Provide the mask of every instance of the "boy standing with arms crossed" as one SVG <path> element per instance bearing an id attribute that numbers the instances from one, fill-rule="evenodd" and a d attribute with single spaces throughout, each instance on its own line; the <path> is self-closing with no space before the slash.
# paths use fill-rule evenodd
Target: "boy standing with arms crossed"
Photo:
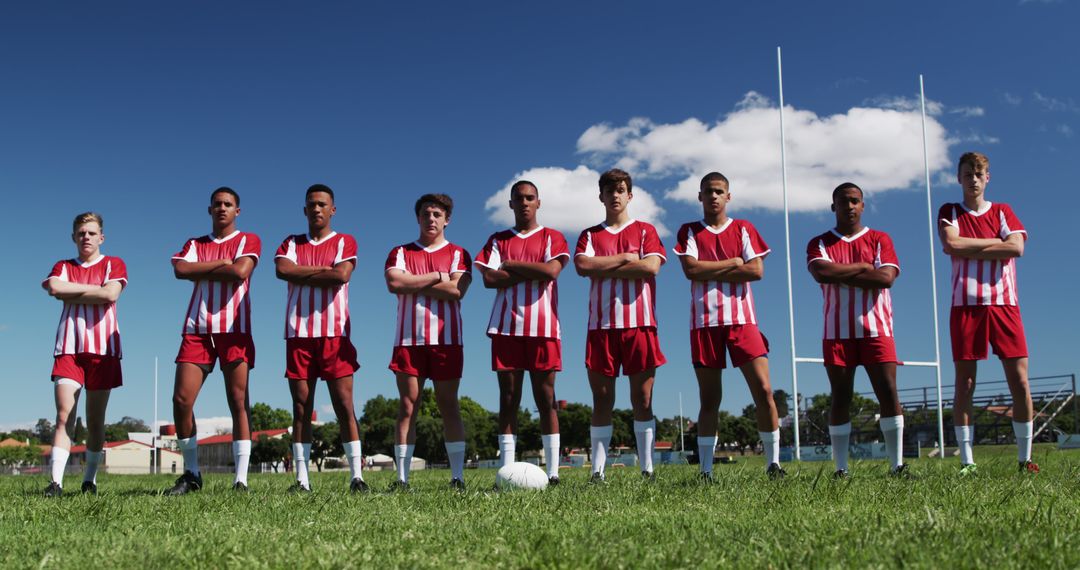
<path id="1" fill-rule="evenodd" d="M 574 264 L 579 275 L 590 278 L 589 319 L 586 352 L 586 366 L 594 403 L 591 432 L 593 459 L 592 482 L 603 482 L 605 464 L 612 434 L 612 413 L 615 401 L 615 380 L 621 371 L 629 377 L 639 463 L 645 480 L 654 478 L 652 459 L 655 435 L 655 419 L 651 407 L 656 368 L 667 362 L 659 347 L 655 314 L 655 278 L 666 259 L 666 252 L 653 225 L 630 218 L 627 208 L 633 197 L 631 176 L 624 171 L 612 168 L 599 178 L 599 199 L 605 206 L 605 222 L 582 231 L 576 246 Z"/>
<path id="2" fill-rule="evenodd" d="M 978 361 L 988 358 L 988 343 L 1001 361 L 1013 401 L 1012 420 L 1021 472 L 1039 473 L 1039 466 L 1030 460 L 1033 434 L 1033 408 L 1028 381 L 1028 353 L 1017 293 L 1016 258 L 1023 255 L 1028 232 L 1007 204 L 989 202 L 984 195 L 990 178 L 988 157 L 976 152 L 967 152 L 958 160 L 958 180 L 963 192 L 963 202 L 944 204 L 939 211 L 939 233 L 945 253 L 952 257 L 952 307 L 950 317 L 951 340 L 956 376 L 953 419 L 957 442 L 960 449 L 962 475 L 976 474 L 976 465 L 973 458 L 974 426 L 972 404 Z"/>
<path id="3" fill-rule="evenodd" d="M 485 287 L 497 290 L 487 332 L 492 342 L 492 368 L 497 373 L 500 390 L 499 441 L 501 465 L 515 461 L 517 419 L 525 372 L 529 373 L 540 422 L 545 460 L 550 484 L 558 484 L 560 441 L 557 413 L 554 404 L 555 373 L 561 369 L 561 349 L 557 278 L 570 257 L 566 240 L 560 232 L 539 225 L 535 216 L 541 204 L 538 190 L 532 182 L 520 180 L 511 187 L 509 206 L 514 211 L 515 223 L 514 228 L 493 234 L 475 261 L 482 274 Z"/>
<path id="4" fill-rule="evenodd" d="M 232 188 L 220 187 L 212 193 L 208 212 L 212 220 L 212 235 L 189 239 L 172 260 L 176 278 L 193 281 L 193 290 L 182 331 L 182 341 L 176 360 L 177 364 L 173 399 L 173 408 L 179 446 L 184 458 L 185 472 L 166 493 L 170 495 L 181 495 L 202 489 L 202 478 L 198 463 L 197 433 L 194 414 L 194 403 L 206 379 L 219 359 L 225 381 L 227 398 L 232 417 L 233 453 L 236 473 L 233 490 L 247 492 L 247 474 L 251 451 L 248 392 L 249 371 L 255 365 L 255 348 L 251 334 L 250 277 L 261 254 L 261 242 L 255 234 L 238 231 L 235 220 L 240 213 L 240 198 Z"/>
<path id="5" fill-rule="evenodd" d="M 767 340 L 758 328 L 750 282 L 762 279 L 764 268 L 763 260 L 771 251 L 753 225 L 746 221 L 729 218 L 725 208 L 731 197 L 728 179 L 721 173 L 711 172 L 701 180 L 698 198 L 702 204 L 703 221 L 685 224 L 680 228 L 674 252 L 678 255 L 685 275 L 691 282 L 691 328 L 690 343 L 693 364 L 698 381 L 701 405 L 698 420 L 698 447 L 702 480 L 711 481 L 719 405 L 722 397 L 721 373 L 725 365 L 725 351 L 730 353 L 732 365 L 742 371 L 756 406 L 756 420 L 766 459 L 766 473 L 771 478 L 783 477 L 785 472 L 779 464 L 779 425 L 769 377 Z"/>
<path id="6" fill-rule="evenodd" d="M 317 381 L 321 377 L 326 383 L 340 428 L 342 442 L 350 469 L 350 492 L 368 491 L 361 472 L 363 462 L 362 449 L 353 404 L 353 375 L 359 367 L 356 350 L 350 339 L 349 283 L 357 258 L 357 243 L 351 235 L 338 233 L 331 228 L 331 219 L 336 213 L 334 191 L 326 185 L 317 184 L 308 188 L 305 195 L 304 213 L 308 221 L 308 234 L 288 236 L 277 250 L 275 260 L 277 277 L 288 282 L 285 335 L 286 339 L 286 372 L 293 403 L 293 455 L 297 482 L 291 489 L 295 492 L 311 492 L 308 471 L 312 439 L 312 419 Z"/>
<path id="7" fill-rule="evenodd" d="M 51 481 L 45 491 L 45 497 L 60 497 L 63 492 L 63 475 L 70 454 L 71 436 L 75 428 L 78 398 L 84 387 L 87 392 L 86 408 L 87 426 L 87 461 L 81 490 L 85 493 L 97 494 L 96 473 L 103 456 L 105 414 L 111 390 L 122 385 L 121 350 L 116 303 L 127 282 L 126 266 L 120 258 L 102 255 L 99 249 L 104 240 L 102 216 L 93 212 L 87 212 L 74 217 L 72 238 L 77 248 L 78 258 L 58 261 L 41 285 L 49 295 L 63 302 L 63 310 L 57 332 L 52 373 L 57 414 L 51 459 Z"/>
<path id="8" fill-rule="evenodd" d="M 416 425 L 424 383 L 429 377 L 433 382 L 436 402 L 442 417 L 445 445 L 452 473 L 450 488 L 464 492 L 463 473 L 466 447 L 464 427 L 459 406 L 458 391 L 463 370 L 463 334 L 460 305 L 471 281 L 469 254 L 462 248 L 446 240 L 444 232 L 453 211 L 453 200 L 445 194 L 424 194 L 415 203 L 414 210 L 420 233 L 417 241 L 395 247 L 387 258 L 385 276 L 388 290 L 398 297 L 397 325 L 390 369 L 395 372 L 400 400 L 395 439 L 395 459 L 398 477 L 391 489 L 406 490 L 416 438 Z"/>

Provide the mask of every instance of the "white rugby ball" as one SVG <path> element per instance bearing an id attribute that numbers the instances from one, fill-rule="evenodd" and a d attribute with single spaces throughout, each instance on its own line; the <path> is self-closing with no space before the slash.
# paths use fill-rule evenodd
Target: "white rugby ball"
<path id="1" fill-rule="evenodd" d="M 514 462 L 500 468 L 496 475 L 496 486 L 501 490 L 523 489 L 536 490 L 541 490 L 546 488 L 548 484 L 548 478 L 545 471 L 538 466 L 527 462 Z"/>

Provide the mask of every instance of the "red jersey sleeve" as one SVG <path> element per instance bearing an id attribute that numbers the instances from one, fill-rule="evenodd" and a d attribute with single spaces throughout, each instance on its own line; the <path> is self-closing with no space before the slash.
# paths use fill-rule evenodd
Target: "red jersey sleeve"
<path id="1" fill-rule="evenodd" d="M 693 224 L 688 223 L 681 226 L 677 234 L 676 243 L 673 248 L 673 252 L 677 255 L 682 256 L 686 256 L 697 259 L 698 255 L 696 241 L 693 235 L 692 228 Z"/>
<path id="2" fill-rule="evenodd" d="M 899 260 L 892 240 L 890 236 L 884 232 L 880 232 L 879 235 L 877 257 L 875 266 L 879 267 L 886 266 L 893 266 L 900 270 Z"/>
<path id="3" fill-rule="evenodd" d="M 42 287 L 44 288 L 49 279 L 57 278 L 63 281 L 67 281 L 66 261 L 57 261 L 52 268 L 48 275 L 42 282 Z"/>
<path id="4" fill-rule="evenodd" d="M 245 239 L 242 247 L 238 250 L 234 259 L 238 259 L 246 256 L 253 257 L 257 265 L 261 254 L 261 241 L 257 235 L 249 233 L 244 235 Z"/>
<path id="5" fill-rule="evenodd" d="M 124 261 L 117 257 L 110 257 L 107 261 L 108 265 L 106 269 L 106 274 L 102 285 L 115 281 L 120 283 L 123 288 L 128 284 L 128 275 L 126 265 Z"/>
<path id="6" fill-rule="evenodd" d="M 341 239 L 341 246 L 336 260 L 335 261 L 335 265 L 347 261 L 355 262 L 358 256 L 358 245 L 354 237 L 350 235 L 343 235 Z"/>
<path id="7" fill-rule="evenodd" d="M 951 203 L 947 203 L 940 207 L 938 214 L 938 223 L 939 227 L 942 225 L 947 225 L 955 227 L 958 227 L 957 219 L 957 214 L 955 205 Z"/>
<path id="8" fill-rule="evenodd" d="M 287 258 L 295 263 L 296 259 L 295 246 L 295 241 L 294 236 L 289 235 L 281 244 L 275 253 L 275 258 Z"/>
<path id="9" fill-rule="evenodd" d="M 496 234 L 492 234 L 478 254 L 476 258 L 475 263 L 487 268 L 497 270 L 501 265 L 501 256 L 499 253 L 496 241 Z"/>
<path id="10" fill-rule="evenodd" d="M 817 260 L 832 261 L 825 250 L 820 235 L 810 240 L 807 246 L 807 265 Z"/>
<path id="11" fill-rule="evenodd" d="M 1023 225 L 1019 219 L 1008 204 L 1001 204 L 1000 213 L 999 212 L 1001 226 L 1000 237 L 1006 240 L 1008 236 L 1014 233 L 1021 233 L 1026 241 L 1028 235 Z"/>
<path id="12" fill-rule="evenodd" d="M 172 256 L 172 260 L 174 263 L 178 261 L 197 262 L 198 260 L 198 255 L 196 250 L 195 239 L 190 239 L 185 242 L 180 251 L 176 253 Z"/>
<path id="13" fill-rule="evenodd" d="M 742 253 L 742 257 L 745 263 L 759 257 L 764 257 L 769 254 L 771 250 L 755 227 L 751 224 L 746 222 L 741 225 Z"/>
<path id="14" fill-rule="evenodd" d="M 568 263 L 570 256 L 567 241 L 561 232 L 552 230 L 548 234 L 545 255 L 545 262 L 555 259 L 559 259 L 564 266 Z"/>
<path id="15" fill-rule="evenodd" d="M 655 255 L 660 257 L 666 262 L 666 250 L 660 239 L 655 227 L 650 224 L 643 224 L 643 230 L 642 245 L 640 253 L 642 258 Z"/>
<path id="16" fill-rule="evenodd" d="M 472 259 L 469 253 L 463 248 L 458 247 L 458 250 L 460 255 L 456 256 L 457 262 L 455 266 L 451 269 L 450 273 L 462 273 L 471 274 Z"/>
<path id="17" fill-rule="evenodd" d="M 389 253 L 385 265 L 385 270 L 388 271 L 392 269 L 397 269 L 403 271 L 408 272 L 405 261 L 404 246 L 399 246 L 394 248 Z"/>
<path id="18" fill-rule="evenodd" d="M 592 246 L 591 241 L 590 230 L 588 229 L 582 231 L 577 242 L 575 250 L 575 257 L 581 255 L 591 257 L 595 257 L 595 252 Z"/>

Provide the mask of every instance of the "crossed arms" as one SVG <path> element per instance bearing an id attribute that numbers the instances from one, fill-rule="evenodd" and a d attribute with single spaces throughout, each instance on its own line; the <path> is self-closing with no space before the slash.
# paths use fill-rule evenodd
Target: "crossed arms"
<path id="1" fill-rule="evenodd" d="M 100 305 L 113 303 L 120 297 L 123 287 L 121 281 L 110 281 L 102 285 L 84 284 L 67 282 L 55 277 L 51 277 L 44 282 L 42 286 L 50 296 L 62 301 L 68 301 L 81 304 Z"/>
<path id="2" fill-rule="evenodd" d="M 401 269 L 391 268 L 386 270 L 385 275 L 388 291 L 395 294 L 420 294 L 441 300 L 458 301 L 464 297 L 471 282 L 471 276 L 466 272 L 460 272 L 450 273 L 439 271 L 418 275 L 411 274 Z"/>
<path id="3" fill-rule="evenodd" d="M 245 281 L 251 274 L 255 266 L 255 259 L 250 256 L 244 256 L 237 259 L 223 259 L 208 261 L 191 262 L 183 260 L 174 260 L 174 274 L 177 279 L 196 281 L 203 280 L 225 282 L 236 282 Z"/>
<path id="4" fill-rule="evenodd" d="M 679 259 L 685 276 L 692 281 L 716 281 L 738 283 L 756 281 L 762 278 L 764 270 L 763 257 L 755 257 L 746 263 L 740 256 L 718 261 L 704 261 L 689 255 L 680 255 Z"/>
<path id="5" fill-rule="evenodd" d="M 278 278 L 294 284 L 321 287 L 330 287 L 343 285 L 349 282 L 355 265 L 354 260 L 345 260 L 332 266 L 314 266 L 300 265 L 285 257 L 279 257 L 275 259 L 276 274 Z"/>
<path id="6" fill-rule="evenodd" d="M 838 284 L 867 289 L 884 289 L 891 288 L 899 272 L 895 266 L 885 265 L 876 269 L 872 263 L 858 263 L 842 264 L 819 258 L 811 261 L 808 265 L 808 269 L 816 281 L 823 284 Z"/>
<path id="7" fill-rule="evenodd" d="M 563 262 L 557 258 L 544 262 L 532 262 L 513 260 L 503 261 L 500 267 L 496 269 L 481 265 L 479 266 L 485 287 L 491 289 L 500 289 L 510 287 L 525 281 L 552 281 L 557 279 L 563 268 Z"/>
<path id="8" fill-rule="evenodd" d="M 579 275 L 587 277 L 632 279 L 654 277 L 658 274 L 663 261 L 661 255 L 655 254 L 640 257 L 638 253 L 632 253 L 628 252 L 609 256 L 591 256 L 580 254 L 576 255 L 574 259 L 575 268 Z"/>
<path id="9" fill-rule="evenodd" d="M 1016 232 L 1009 235 L 1004 239 L 994 238 L 976 238 L 960 237 L 958 228 L 944 221 L 940 223 L 939 232 L 944 251 L 947 255 L 979 260 L 997 260 L 1008 259 L 1022 256 L 1024 251 L 1024 233 Z"/>

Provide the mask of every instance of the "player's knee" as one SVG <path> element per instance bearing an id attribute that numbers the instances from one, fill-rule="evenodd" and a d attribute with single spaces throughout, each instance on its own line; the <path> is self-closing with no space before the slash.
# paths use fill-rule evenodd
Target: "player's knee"
<path id="1" fill-rule="evenodd" d="M 192 398 L 180 393 L 174 393 L 172 400 L 174 409 L 186 410 L 190 410 L 194 403 L 194 398 Z"/>

